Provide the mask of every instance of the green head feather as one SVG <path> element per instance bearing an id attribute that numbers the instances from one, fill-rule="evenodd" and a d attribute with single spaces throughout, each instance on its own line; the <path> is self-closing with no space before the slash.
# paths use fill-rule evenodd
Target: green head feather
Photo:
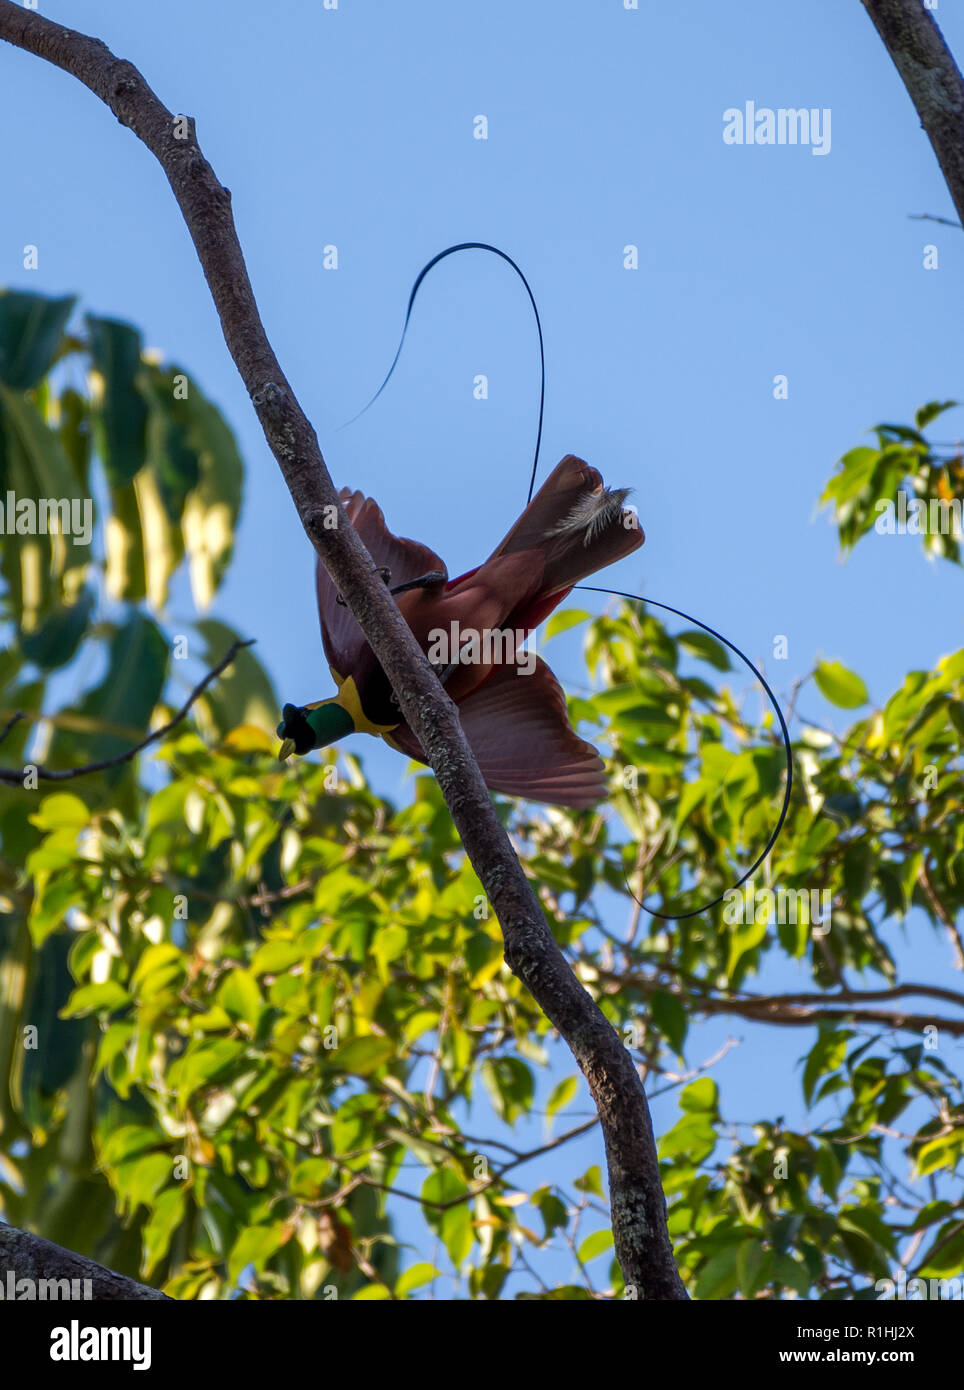
<path id="1" fill-rule="evenodd" d="M 351 714 L 339 702 L 336 697 L 312 707 L 296 707 L 287 703 L 283 708 L 283 718 L 277 729 L 277 735 L 283 740 L 279 757 L 283 760 L 292 754 L 303 755 L 315 748 L 324 747 L 354 731 L 355 727 Z"/>

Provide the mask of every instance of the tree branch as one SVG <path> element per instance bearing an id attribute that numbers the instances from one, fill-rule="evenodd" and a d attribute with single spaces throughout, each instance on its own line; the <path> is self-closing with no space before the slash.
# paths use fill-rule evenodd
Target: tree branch
<path id="1" fill-rule="evenodd" d="M 34 1297 L 39 1296 L 36 1286 L 39 1281 L 89 1281 L 89 1296 L 82 1282 L 79 1286 L 80 1296 L 102 1301 L 170 1301 L 166 1295 L 31 1233 L 0 1223 L 0 1281 L 5 1281 L 9 1270 L 16 1279 L 30 1279 L 34 1285 Z M 73 1291 L 59 1296 L 74 1298 Z"/>
<path id="2" fill-rule="evenodd" d="M 220 319 L 225 340 L 246 387 L 305 530 L 381 664 L 437 778 L 469 858 L 501 924 L 507 962 L 566 1041 L 586 1077 L 600 1117 L 607 1152 L 614 1242 L 625 1280 L 640 1299 L 686 1300 L 669 1239 L 654 1138 L 642 1082 L 621 1040 L 568 967 L 498 817 L 462 729 L 456 707 L 443 690 L 340 505 L 316 437 L 278 363 L 261 322 L 232 218 L 230 198 L 198 148 L 193 120 L 176 121 L 130 62 L 117 59 L 101 41 L 59 26 L 9 0 L 0 0 L 0 36 L 72 74 L 94 92 L 150 149 L 164 169 L 193 240 Z M 327 530 L 325 520 L 338 517 L 338 526 Z"/>
<path id="3" fill-rule="evenodd" d="M 919 0 L 861 0 L 887 49 L 916 108 L 923 128 L 929 137 L 960 219 L 964 224 L 964 80 L 932 15 Z"/>
<path id="4" fill-rule="evenodd" d="M 683 976 L 668 966 L 660 966 L 660 973 L 677 975 L 677 984 L 669 991 L 687 998 L 696 1013 L 740 1016 L 749 1021 L 788 1026 L 811 1026 L 820 1021 L 863 1022 L 918 1033 L 927 1027 L 935 1027 L 953 1036 L 964 1036 L 964 1020 L 933 1014 L 906 1013 L 868 1007 L 871 1001 L 892 1000 L 915 995 L 931 997 L 964 1007 L 964 995 L 936 986 L 906 984 L 878 990 L 856 991 L 841 989 L 826 993 L 794 993 L 775 995 L 744 993 L 705 994 L 706 982 Z M 667 991 L 667 982 L 657 974 L 650 977 L 598 969 L 599 977 L 621 992 L 633 987 L 646 994 Z"/>
<path id="5" fill-rule="evenodd" d="M 195 701 L 212 681 L 231 663 L 239 650 L 253 644 L 254 638 L 246 641 L 236 641 L 219 664 L 207 673 L 195 687 L 177 713 L 164 725 L 153 731 L 138 743 L 122 753 L 111 758 L 73 768 L 61 770 L 52 770 L 28 764 L 38 780 L 62 782 L 108 769 L 130 761 L 145 748 L 162 739 L 179 723 L 184 719 Z M 0 782 L 22 786 L 24 781 L 25 769 L 0 769 Z M 0 736 L 0 742 L 16 721 L 23 716 L 18 712 L 10 721 Z"/>

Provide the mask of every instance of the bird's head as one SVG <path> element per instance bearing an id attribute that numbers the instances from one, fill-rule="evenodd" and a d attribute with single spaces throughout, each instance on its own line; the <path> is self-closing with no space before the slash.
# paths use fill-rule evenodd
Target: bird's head
<path id="1" fill-rule="evenodd" d="M 296 707 L 289 703 L 283 706 L 282 720 L 277 727 L 277 735 L 283 741 L 278 758 L 285 760 L 293 754 L 304 755 L 313 749 L 323 747 L 354 731 L 354 720 L 348 710 L 335 697 L 313 706 Z"/>

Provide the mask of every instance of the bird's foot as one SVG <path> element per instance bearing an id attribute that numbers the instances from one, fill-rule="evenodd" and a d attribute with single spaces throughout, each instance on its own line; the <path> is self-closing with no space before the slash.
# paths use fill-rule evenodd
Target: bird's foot
<path id="1" fill-rule="evenodd" d="M 457 668 L 458 662 L 444 666 L 433 664 L 432 668 L 441 684 L 445 686 L 450 677 Z"/>
<path id="2" fill-rule="evenodd" d="M 402 593 L 416 589 L 430 587 L 446 581 L 448 575 L 443 571 L 433 571 L 399 585 L 390 588 L 390 592 L 393 596 Z"/>

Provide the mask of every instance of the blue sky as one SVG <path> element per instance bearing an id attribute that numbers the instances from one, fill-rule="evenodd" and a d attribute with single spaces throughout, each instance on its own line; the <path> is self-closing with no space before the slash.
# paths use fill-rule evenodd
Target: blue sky
<path id="1" fill-rule="evenodd" d="M 963 644 L 958 572 L 926 563 L 916 537 L 868 538 L 845 564 L 816 501 L 838 458 L 880 420 L 906 421 L 924 400 L 962 397 L 960 337 L 964 236 L 908 214 L 955 215 L 935 160 L 895 69 L 858 0 L 623 5 L 622 0 L 493 0 L 475 7 L 428 0 L 287 1 L 169 0 L 157 7 L 102 0 L 40 0 L 44 14 L 96 35 L 137 64 L 169 108 L 195 116 L 202 149 L 228 188 L 262 316 L 279 358 L 316 427 L 334 480 L 374 492 L 394 529 L 433 545 L 455 575 L 485 557 L 524 504 L 538 404 L 538 344 L 525 292 L 502 262 L 475 252 L 445 261 L 424 284 L 393 382 L 362 420 L 338 430 L 369 398 L 392 361 L 413 276 L 437 250 L 462 239 L 494 242 L 519 262 L 532 285 L 545 329 L 548 383 L 541 477 L 567 451 L 587 457 L 612 484 L 632 486 L 648 542 L 605 581 L 693 612 L 762 660 L 783 696 L 820 654 L 857 669 L 880 702 L 907 672 Z M 237 554 L 215 613 L 253 637 L 282 697 L 301 703 L 330 693 L 314 612 L 311 552 L 229 357 L 192 246 L 158 165 L 74 78 L 3 46 L 0 79 L 6 130 L 0 210 L 0 283 L 50 293 L 80 292 L 84 309 L 131 319 L 149 344 L 186 366 L 237 431 L 249 474 Z M 806 1042 L 803 1034 L 767 1035 L 717 1020 L 700 1031 L 697 1061 L 730 1032 L 748 1039 L 718 1070 L 744 1119 L 772 1111 Z M 806 147 L 725 145 L 723 112 L 751 100 L 759 107 L 830 108 L 831 148 L 822 158 Z M 405 763 L 369 740 L 355 744 L 383 792 L 401 795 Z M 914 972 L 941 979 L 946 953 L 917 930 Z M 958 58 L 964 55 L 964 13 L 944 0 L 935 14 Z M 560 675 L 580 682 L 579 645 L 558 641 L 548 651 Z M 939 438 L 960 435 L 964 411 L 942 417 Z M 190 611 L 185 586 L 176 587 L 171 620 Z M 789 660 L 770 661 L 775 635 L 789 637 Z M 672 1123 L 673 1101 L 656 1103 L 656 1130 Z M 24 244 L 39 247 L 39 270 L 22 269 Z M 639 246 L 639 270 L 623 269 L 625 245 Z M 811 717 L 830 717 L 814 692 L 803 703 Z M 923 269 L 925 244 L 938 247 L 939 270 Z M 323 247 L 338 246 L 338 270 L 323 269 Z M 773 400 L 776 374 L 788 376 L 789 399 Z M 488 376 L 488 400 L 474 399 L 473 379 Z M 472 138 L 478 114 L 488 118 L 488 140 Z M 598 1135 L 580 1149 L 598 1159 Z"/>

